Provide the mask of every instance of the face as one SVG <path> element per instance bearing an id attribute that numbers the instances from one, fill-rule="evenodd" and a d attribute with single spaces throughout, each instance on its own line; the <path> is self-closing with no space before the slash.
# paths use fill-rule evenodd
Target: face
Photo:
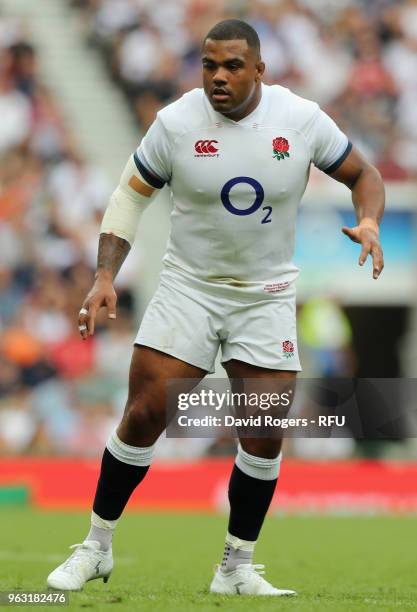
<path id="1" fill-rule="evenodd" d="M 254 109 L 259 99 L 255 99 L 260 92 L 261 78 L 265 68 L 258 55 L 256 49 L 249 47 L 246 40 L 219 40 L 206 39 L 202 53 L 203 75 L 203 83 L 205 92 L 214 110 L 229 116 L 239 115 L 243 116 Z"/>

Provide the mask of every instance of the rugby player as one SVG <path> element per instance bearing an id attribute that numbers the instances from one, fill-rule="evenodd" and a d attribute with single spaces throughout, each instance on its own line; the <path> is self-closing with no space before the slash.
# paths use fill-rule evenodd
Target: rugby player
<path id="1" fill-rule="evenodd" d="M 130 496 L 149 471 L 155 443 L 165 427 L 165 388 L 169 379 L 195 379 L 195 383 L 214 370 L 214 361 L 221 346 L 223 364 L 230 379 L 294 380 L 300 367 L 297 349 L 294 282 L 299 271 L 292 262 L 297 209 L 308 182 L 311 163 L 351 189 L 358 225 L 341 229 L 353 241 L 361 245 L 359 265 L 372 256 L 374 280 L 383 270 L 383 257 L 379 239 L 379 224 L 384 210 L 384 188 L 379 172 L 367 162 L 329 116 L 314 102 L 301 98 L 280 85 L 266 86 L 262 81 L 264 69 L 257 32 L 243 21 L 231 19 L 216 24 L 207 35 L 202 46 L 203 89 L 194 89 L 160 111 L 135 153 L 129 159 L 102 221 L 95 281 L 81 308 L 78 325 L 83 338 L 93 335 L 97 311 L 104 306 L 110 319 L 116 318 L 116 294 L 112 283 L 133 243 L 140 214 L 167 183 L 173 204 L 170 237 L 158 288 L 145 313 L 134 346 L 129 379 L 129 395 L 121 422 L 107 441 L 93 505 L 90 531 L 69 558 L 47 577 L 49 588 L 80 590 L 86 581 L 98 578 L 108 580 L 113 566 L 111 537 Z M 229 485 L 230 514 L 223 557 L 209 588 L 214 593 L 249 595 L 294 595 L 295 591 L 272 586 L 253 563 L 253 552 L 277 483 L 281 459 L 280 439 L 241 437 Z"/>

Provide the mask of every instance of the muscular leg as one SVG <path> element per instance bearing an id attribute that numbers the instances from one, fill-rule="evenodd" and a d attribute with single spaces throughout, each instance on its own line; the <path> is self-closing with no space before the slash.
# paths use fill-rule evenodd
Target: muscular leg
<path id="1" fill-rule="evenodd" d="M 284 370 L 275 370 L 258 367 L 238 360 L 231 360 L 224 365 L 228 375 L 231 380 L 248 379 L 259 379 L 267 381 L 295 381 L 297 372 Z M 259 457 L 268 458 L 273 458 L 277 456 L 281 450 L 282 440 L 277 438 L 241 438 L 240 443 L 242 447 L 246 452 Z"/>
<path id="2" fill-rule="evenodd" d="M 195 379 L 191 381 L 184 380 L 184 390 L 190 390 L 205 375 L 205 371 L 150 348 L 139 346 L 134 349 L 130 371 L 128 400 L 121 423 L 108 439 L 103 455 L 100 474 L 91 515 L 91 529 L 83 543 L 73 546 L 74 550 L 70 557 L 48 575 L 47 583 L 50 588 L 69 590 L 80 590 L 88 580 L 100 578 L 107 582 L 113 569 L 112 538 L 116 524 L 131 494 L 147 473 L 151 461 L 153 446 L 165 426 L 165 389 L 168 379 Z"/>
<path id="3" fill-rule="evenodd" d="M 154 444 L 165 428 L 166 396 L 166 383 L 171 379 L 195 379 L 192 384 L 185 381 L 184 391 L 190 390 L 190 386 L 194 386 L 206 375 L 205 371 L 168 355 L 144 346 L 135 346 L 132 358 L 129 377 L 129 393 L 123 417 L 116 431 L 111 434 L 103 454 L 101 469 L 93 506 L 92 527 L 86 539 L 99 541 L 103 550 L 109 547 L 116 523 L 135 488 L 144 478 L 150 466 Z"/>
<path id="4" fill-rule="evenodd" d="M 195 379 L 194 386 L 206 375 L 206 371 L 166 354 L 144 346 L 135 346 L 130 367 L 129 380 L 129 393 L 123 417 L 117 429 L 117 436 L 126 444 L 141 447 L 153 445 L 165 428 L 166 408 L 166 386 L 168 381 L 174 379 Z M 190 389 L 184 388 L 184 392 Z"/>
<path id="5" fill-rule="evenodd" d="M 278 478 L 282 440 L 273 438 L 247 438 L 241 437 L 239 450 L 229 483 L 229 491 L 230 513 L 225 550 L 222 566 L 223 571 L 233 571 L 238 564 L 251 563 L 254 547 L 273 496 Z M 257 367 L 237 360 L 232 360 L 224 364 L 229 378 L 238 382 L 241 379 L 261 379 L 269 381 L 268 387 L 272 387 L 274 381 L 284 380 L 295 381 L 296 372 L 271 370 Z"/>

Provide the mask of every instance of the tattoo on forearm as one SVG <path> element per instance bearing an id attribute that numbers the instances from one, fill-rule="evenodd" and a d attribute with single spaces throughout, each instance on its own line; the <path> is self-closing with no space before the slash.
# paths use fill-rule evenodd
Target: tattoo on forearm
<path id="1" fill-rule="evenodd" d="M 125 240 L 112 234 L 104 234 L 100 234 L 98 251 L 97 266 L 97 270 L 105 270 L 111 272 L 113 280 L 114 279 L 130 250 L 130 244 Z"/>

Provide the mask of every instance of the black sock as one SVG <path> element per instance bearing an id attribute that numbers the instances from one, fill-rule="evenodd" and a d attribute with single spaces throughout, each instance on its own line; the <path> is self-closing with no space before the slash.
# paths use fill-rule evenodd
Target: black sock
<path id="1" fill-rule="evenodd" d="M 93 511 L 102 518 L 108 520 L 115 520 L 119 518 L 136 486 L 143 480 L 150 466 L 135 466 L 122 462 L 116 458 L 105 448 L 102 459 L 100 476 L 98 482 L 93 507 Z"/>
<path id="2" fill-rule="evenodd" d="M 277 479 L 271 480 L 261 480 L 247 475 L 234 465 L 230 480 L 228 493 L 230 505 L 230 515 L 228 528 L 228 532 L 232 535 L 244 540 L 253 541 L 257 540 L 276 487 Z"/>

